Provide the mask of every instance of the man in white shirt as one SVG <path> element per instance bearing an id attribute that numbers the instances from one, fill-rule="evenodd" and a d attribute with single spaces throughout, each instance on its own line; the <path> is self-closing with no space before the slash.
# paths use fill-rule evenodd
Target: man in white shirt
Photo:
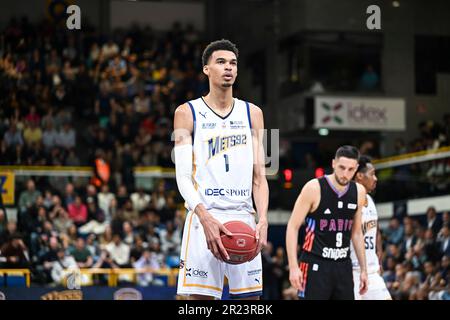
<path id="1" fill-rule="evenodd" d="M 141 257 L 133 265 L 136 270 L 149 269 L 155 270 L 160 269 L 160 265 L 156 255 L 148 249 L 145 249 Z M 153 282 L 153 272 L 147 272 L 145 273 L 139 273 L 137 281 L 138 281 L 138 285 L 143 286 L 147 286 Z"/>
<path id="2" fill-rule="evenodd" d="M 110 205 L 111 203 L 115 198 L 114 194 L 110 192 L 109 193 L 109 188 L 107 184 L 103 184 L 101 188 L 101 191 L 98 195 L 98 202 L 99 208 L 100 208 L 104 211 L 105 215 L 106 221 L 111 221 Z"/>
<path id="3" fill-rule="evenodd" d="M 150 195 L 146 194 L 142 188 L 139 188 L 136 192 L 131 195 L 131 200 L 133 205 L 133 209 L 139 212 L 140 211 L 146 208 L 150 203 L 151 199 Z"/>
<path id="4" fill-rule="evenodd" d="M 110 253 L 111 257 L 115 263 L 121 267 L 129 267 L 130 251 L 130 247 L 122 241 L 121 237 L 119 234 L 115 234 L 114 233 L 112 242 L 106 245 L 106 250 Z"/>
<path id="5" fill-rule="evenodd" d="M 76 137 L 75 132 L 71 127 L 69 123 L 64 123 L 63 127 L 58 133 L 57 141 L 57 145 L 66 149 L 69 149 L 75 147 L 76 141 Z"/>

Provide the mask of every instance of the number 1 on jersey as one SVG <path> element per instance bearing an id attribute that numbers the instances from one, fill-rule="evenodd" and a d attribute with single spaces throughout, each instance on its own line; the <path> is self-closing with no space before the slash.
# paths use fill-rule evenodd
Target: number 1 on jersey
<path id="1" fill-rule="evenodd" d="M 229 170 L 229 159 L 228 155 L 224 154 L 225 164 L 225 171 L 228 172 Z"/>

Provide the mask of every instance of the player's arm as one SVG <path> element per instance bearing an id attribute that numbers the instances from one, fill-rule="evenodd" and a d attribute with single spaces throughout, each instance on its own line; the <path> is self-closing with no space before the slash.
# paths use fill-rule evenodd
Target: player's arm
<path id="1" fill-rule="evenodd" d="M 360 294 L 364 294 L 367 290 L 367 269 L 365 253 L 364 241 L 364 237 L 362 231 L 362 210 L 365 204 L 366 194 L 365 188 L 361 185 L 357 183 L 358 199 L 358 208 L 353 220 L 352 229 L 352 241 L 355 251 L 360 267 L 360 272 L 361 276 L 360 283 Z"/>
<path id="2" fill-rule="evenodd" d="M 297 251 L 298 239 L 298 235 L 300 227 L 303 223 L 307 214 L 311 211 L 314 202 L 314 198 L 320 193 L 320 187 L 316 179 L 314 179 L 306 183 L 296 201 L 290 218 L 288 222 L 286 234 L 286 246 L 289 270 L 289 278 L 292 286 L 298 290 L 301 290 L 302 282 L 302 275 L 298 263 Z"/>
<path id="3" fill-rule="evenodd" d="M 176 179 L 178 188 L 182 196 L 187 203 L 190 210 L 194 211 L 197 215 L 204 229 L 208 247 L 217 259 L 223 260 L 220 251 L 223 256 L 229 258 L 227 253 L 221 242 L 220 235 L 221 231 L 228 235 L 232 235 L 221 223 L 212 217 L 202 203 L 199 195 L 193 184 L 192 178 L 193 154 L 192 140 L 193 124 L 193 117 L 190 108 L 187 104 L 183 104 L 176 109 L 174 119 L 174 123 L 175 157 Z"/>
<path id="4" fill-rule="evenodd" d="M 256 238 L 258 242 L 258 246 L 255 254 L 256 256 L 267 243 L 267 235 L 268 223 L 267 216 L 269 197 L 269 191 L 265 168 L 265 159 L 263 143 L 264 127 L 264 122 L 263 113 L 261 109 L 251 103 L 250 110 L 252 127 L 253 153 L 254 162 L 253 167 L 253 184 L 252 191 L 258 216 L 258 223 L 256 227 Z"/>

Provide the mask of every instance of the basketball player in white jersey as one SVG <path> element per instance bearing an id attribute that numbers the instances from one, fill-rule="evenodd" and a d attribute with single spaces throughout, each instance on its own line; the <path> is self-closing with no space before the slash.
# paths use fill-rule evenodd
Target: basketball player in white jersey
<path id="1" fill-rule="evenodd" d="M 209 43 L 202 55 L 203 71 L 208 77 L 210 91 L 206 96 L 187 102 L 176 109 L 174 118 L 175 158 L 177 184 L 188 210 L 183 235 L 177 293 L 193 299 L 221 299 L 225 275 L 228 280 L 230 297 L 238 299 L 258 299 L 262 292 L 262 265 L 260 251 L 267 242 L 267 215 L 269 190 L 265 175 L 264 154 L 262 144 L 264 124 L 262 110 L 250 103 L 233 97 L 232 86 L 236 79 L 238 51 L 235 45 L 226 39 Z M 257 249 L 252 260 L 238 265 L 225 263 L 229 257 L 221 241 L 220 234 L 232 235 L 222 224 L 232 220 L 241 220 L 256 230 Z M 256 207 L 256 213 L 253 207 L 252 194 Z"/>
<path id="2" fill-rule="evenodd" d="M 366 293 L 362 295 L 359 294 L 359 278 L 360 269 L 353 245 L 351 248 L 351 257 L 353 268 L 353 275 L 355 300 L 390 300 L 391 297 L 383 279 L 380 274 L 380 269 L 379 256 L 376 252 L 381 250 L 381 238 L 378 232 L 378 219 L 377 210 L 374 202 L 372 198 L 369 194 L 375 190 L 377 181 L 375 169 L 369 157 L 365 156 L 361 156 L 359 160 L 359 164 L 357 172 L 355 175 L 354 180 L 364 186 L 367 193 L 365 205 L 362 210 L 362 227 L 364 238 L 367 265 L 368 281 L 368 289 Z"/>

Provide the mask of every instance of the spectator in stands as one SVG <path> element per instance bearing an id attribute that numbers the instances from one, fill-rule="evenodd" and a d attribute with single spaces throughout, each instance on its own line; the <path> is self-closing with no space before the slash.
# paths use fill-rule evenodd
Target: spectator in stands
<path id="1" fill-rule="evenodd" d="M 134 240 L 130 253 L 130 262 L 133 264 L 141 257 L 144 251 L 144 250 L 148 248 L 148 243 L 143 241 L 143 239 L 139 234 L 135 234 Z"/>
<path id="2" fill-rule="evenodd" d="M 178 230 L 176 230 L 172 221 L 167 221 L 166 228 L 160 231 L 161 247 L 162 252 L 167 256 L 174 256 L 178 257 L 180 255 L 181 243 L 181 236 Z"/>
<path id="3" fill-rule="evenodd" d="M 80 166 L 81 164 L 81 162 L 79 158 L 75 153 L 75 149 L 74 148 L 70 148 L 72 149 L 69 149 L 68 154 L 65 160 L 64 165 L 69 166 Z"/>
<path id="4" fill-rule="evenodd" d="M 12 121 L 10 125 L 8 131 L 5 133 L 3 138 L 8 149 L 11 150 L 15 150 L 16 147 L 22 147 L 24 143 L 24 141 L 21 132 L 18 130 L 17 125 L 15 121 Z"/>
<path id="5" fill-rule="evenodd" d="M 67 122 L 63 124 L 62 129 L 58 132 L 57 141 L 57 146 L 61 147 L 67 150 L 68 150 L 75 147 L 76 145 L 76 137 L 75 132 L 71 127 L 70 123 Z"/>
<path id="6" fill-rule="evenodd" d="M 56 285 L 61 285 L 65 279 L 68 273 L 68 270 L 75 270 L 77 267 L 77 263 L 74 258 L 74 257 L 70 255 L 66 255 L 64 248 L 59 248 L 57 254 L 57 260 L 53 263 L 52 268 L 51 275 L 53 280 Z"/>
<path id="7" fill-rule="evenodd" d="M 434 230 L 430 228 L 425 231 L 424 250 L 427 260 L 428 260 L 434 263 L 440 260 L 439 245 L 436 240 L 436 237 L 433 231 Z"/>
<path id="8" fill-rule="evenodd" d="M 2 268 L 11 269 L 18 269 L 28 268 L 30 265 L 30 260 L 28 250 L 23 241 L 21 235 L 16 233 L 10 236 L 10 240 L 0 248 L 0 252 L 2 256 L 6 258 L 6 261 L 2 264 Z"/>
<path id="9" fill-rule="evenodd" d="M 95 233 L 90 233 L 86 238 L 86 247 L 89 251 L 91 255 L 93 258 L 94 262 L 98 260 L 99 249 L 98 246 L 97 237 Z"/>
<path id="10" fill-rule="evenodd" d="M 161 267 L 157 258 L 155 254 L 148 249 L 144 249 L 142 256 L 132 266 L 137 270 L 148 269 L 153 270 L 157 270 Z M 139 273 L 137 281 L 139 286 L 147 286 L 153 283 L 153 273 L 150 271 L 143 273 Z"/>
<path id="11" fill-rule="evenodd" d="M 130 222 L 131 221 L 124 221 L 123 223 L 123 227 L 122 231 L 123 235 L 123 242 L 131 247 L 134 243 L 134 235 L 133 228 Z"/>
<path id="12" fill-rule="evenodd" d="M 92 266 L 93 262 L 93 258 L 90 251 L 86 248 L 86 244 L 84 239 L 80 237 L 79 237 L 76 242 L 76 243 L 75 247 L 71 250 L 70 254 L 72 255 L 76 262 L 78 267 L 81 268 L 88 268 Z"/>
<path id="13" fill-rule="evenodd" d="M 102 249 L 100 253 L 99 258 L 93 266 L 93 268 L 115 269 L 119 269 L 120 267 L 116 264 L 112 258 L 110 253 L 106 249 Z"/>
<path id="14" fill-rule="evenodd" d="M 64 208 L 61 207 L 56 211 L 56 215 L 53 221 L 54 228 L 60 233 L 64 233 L 67 234 L 69 230 L 73 225 L 73 221 L 69 218 L 69 214 L 68 213 Z"/>
<path id="15" fill-rule="evenodd" d="M 112 38 L 110 38 L 102 47 L 101 52 L 103 56 L 104 59 L 107 60 L 115 56 L 119 53 L 119 49 L 118 45 L 114 42 Z"/>
<path id="16" fill-rule="evenodd" d="M 450 227 L 450 213 L 448 211 L 444 211 L 446 212 L 443 212 L 442 217 L 442 221 L 444 227 L 446 225 Z"/>
<path id="17" fill-rule="evenodd" d="M 389 226 L 385 232 L 386 233 L 387 241 L 392 244 L 400 244 L 403 237 L 403 235 L 404 229 L 397 218 L 392 218 L 389 223 Z"/>
<path id="18" fill-rule="evenodd" d="M 121 235 L 119 234 L 114 234 L 113 237 L 112 242 L 106 245 L 106 250 L 110 253 L 111 257 L 113 260 L 119 267 L 124 268 L 130 267 L 130 247 L 122 241 Z"/>
<path id="19" fill-rule="evenodd" d="M 437 214 L 436 209 L 432 206 L 428 208 L 426 214 L 427 218 L 425 227 L 431 229 L 434 235 L 437 235 L 441 228 L 442 224 L 442 223 L 437 216 Z"/>
<path id="20" fill-rule="evenodd" d="M 155 243 L 159 244 L 161 243 L 161 239 L 160 235 L 158 231 L 155 227 L 154 224 L 150 223 L 147 228 L 147 232 L 146 236 L 148 244 L 151 245 Z"/>
<path id="21" fill-rule="evenodd" d="M 450 234 L 449 227 L 448 225 L 444 225 L 438 235 L 438 242 L 440 254 L 441 256 L 445 255 L 450 257 Z"/>
<path id="22" fill-rule="evenodd" d="M 133 209 L 138 212 L 141 211 L 147 207 L 150 203 L 151 199 L 150 195 L 146 194 L 143 188 L 139 188 L 138 187 L 137 192 L 131 194 L 131 200 L 133 205 Z"/>
<path id="23" fill-rule="evenodd" d="M 105 184 L 101 186 L 101 191 L 102 192 L 98 193 L 98 204 L 100 209 L 102 209 L 105 214 L 105 217 L 106 221 L 109 221 L 113 218 L 111 217 L 112 213 L 110 211 L 111 202 L 115 199 L 115 195 L 109 191 L 109 185 Z"/>
<path id="24" fill-rule="evenodd" d="M 386 253 L 387 257 L 392 257 L 397 263 L 403 261 L 403 257 L 398 245 L 394 244 L 395 243 L 390 243 L 387 248 Z"/>
<path id="25" fill-rule="evenodd" d="M 49 246 L 44 253 L 39 256 L 40 265 L 42 265 L 42 267 L 41 271 L 44 278 L 43 280 L 47 283 L 51 282 L 52 278 L 51 276 L 51 272 L 53 268 L 54 263 L 58 260 L 58 251 L 60 248 L 57 237 L 52 236 L 49 240 Z"/>
<path id="26" fill-rule="evenodd" d="M 129 200 L 129 196 L 128 194 L 127 187 L 124 185 L 120 185 L 118 188 L 117 193 L 117 197 L 118 204 L 117 204 L 119 208 L 122 208 L 127 200 Z"/>
<path id="27" fill-rule="evenodd" d="M 28 209 L 32 207 L 35 203 L 38 197 L 41 196 L 41 192 L 38 190 L 36 190 L 35 182 L 31 179 L 29 179 L 26 184 L 26 190 L 21 193 L 19 197 L 19 210 L 21 214 L 25 213 Z"/>
<path id="28" fill-rule="evenodd" d="M 103 210 L 99 209 L 93 199 L 89 197 L 88 202 L 88 222 L 80 227 L 78 229 L 80 233 L 85 234 L 93 233 L 94 234 L 100 234 L 104 233 L 108 223 L 105 219 L 105 215 Z"/>
<path id="29" fill-rule="evenodd" d="M 366 67 L 364 72 L 361 77 L 360 82 L 360 89 L 365 90 L 373 90 L 378 88 L 379 82 L 379 77 L 377 73 L 375 71 L 372 65 L 368 64 Z"/>
<path id="30" fill-rule="evenodd" d="M 415 245 L 417 241 L 417 237 L 414 233 L 414 228 L 413 224 L 411 220 L 405 218 L 404 229 L 404 237 L 402 243 L 401 250 L 403 254 L 404 254 L 411 248 Z"/>
<path id="31" fill-rule="evenodd" d="M 67 207 L 74 202 L 76 197 L 74 185 L 71 183 L 67 183 L 65 187 L 65 189 L 63 197 L 63 203 L 65 207 Z"/>
<path id="32" fill-rule="evenodd" d="M 85 223 L 86 223 L 88 217 L 87 208 L 85 204 L 82 201 L 81 196 L 77 195 L 74 202 L 68 205 L 68 210 L 69 218 L 73 221 L 75 225 L 80 226 Z"/>
<path id="33" fill-rule="evenodd" d="M 34 121 L 30 121 L 25 129 L 23 133 L 23 137 L 27 146 L 30 147 L 34 144 L 39 143 L 41 143 L 43 135 L 42 131 L 40 127 L 38 127 L 38 123 Z"/>
<path id="34" fill-rule="evenodd" d="M 138 211 L 134 209 L 132 202 L 130 199 L 125 202 L 123 210 L 123 218 L 126 220 L 135 222 L 138 218 Z"/>
<path id="35" fill-rule="evenodd" d="M 99 245 L 100 249 L 105 249 L 108 244 L 112 242 L 113 238 L 113 234 L 112 229 L 110 225 L 107 225 L 105 229 L 105 232 L 99 236 Z"/>
<path id="36" fill-rule="evenodd" d="M 17 232 L 17 225 L 16 221 L 7 221 L 5 229 L 4 228 L 2 232 L 0 232 L 0 248 L 3 244 L 7 243 L 12 236 L 13 235 Z"/>

